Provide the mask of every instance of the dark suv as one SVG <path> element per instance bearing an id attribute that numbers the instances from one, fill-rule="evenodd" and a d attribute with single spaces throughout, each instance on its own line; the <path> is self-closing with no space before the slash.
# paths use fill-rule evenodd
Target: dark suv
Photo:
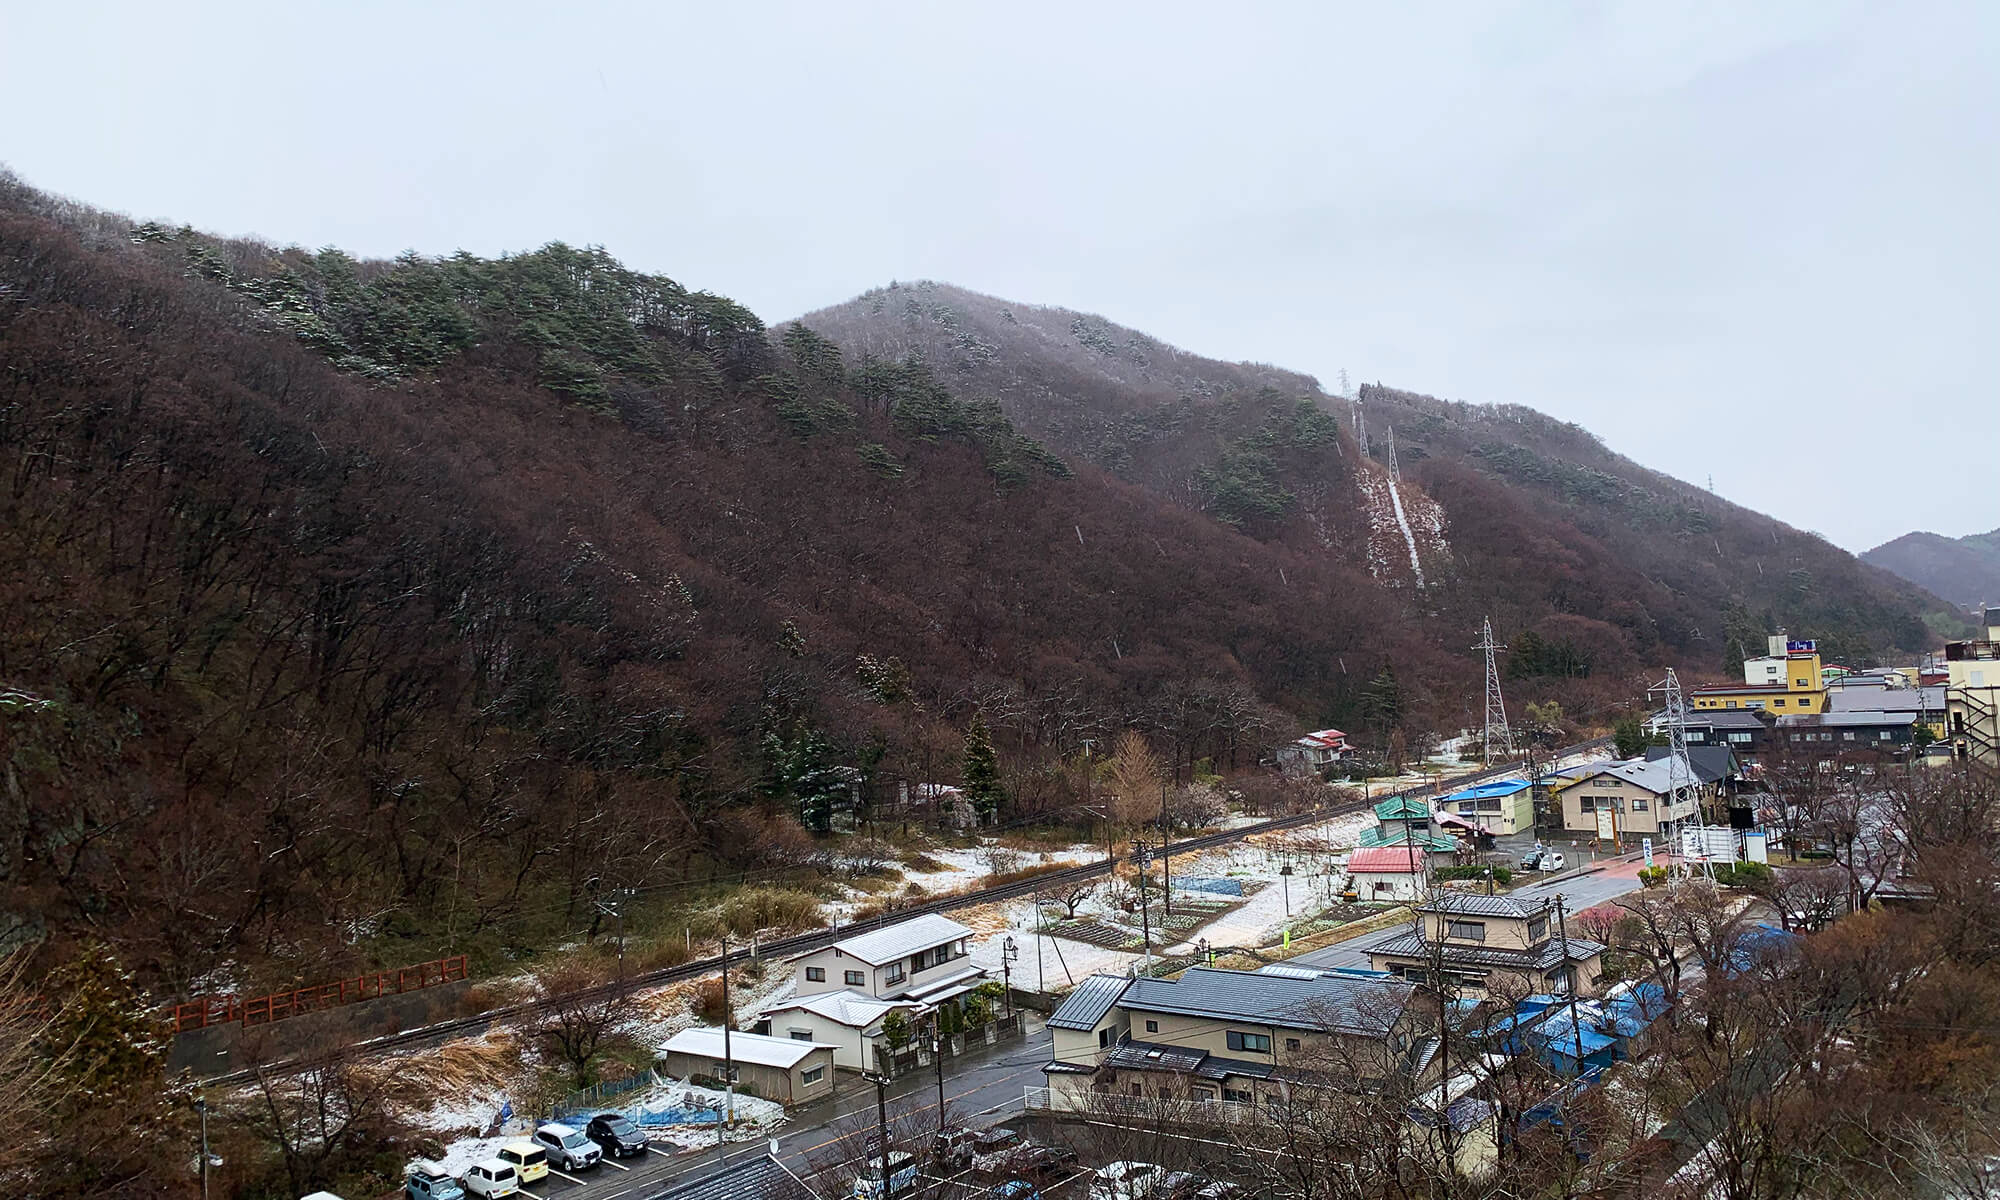
<path id="1" fill-rule="evenodd" d="M 648 1136 L 621 1113 L 605 1112 L 592 1117 L 585 1127 L 585 1135 L 599 1146 L 606 1157 L 626 1157 L 646 1154 L 650 1144 Z"/>

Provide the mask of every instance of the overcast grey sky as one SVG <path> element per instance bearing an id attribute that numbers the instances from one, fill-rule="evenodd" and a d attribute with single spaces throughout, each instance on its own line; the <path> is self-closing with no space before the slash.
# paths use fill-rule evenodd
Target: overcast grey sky
<path id="1" fill-rule="evenodd" d="M 1209 356 L 1268 361 L 1336 381 L 1337 372 L 1466 401 L 1524 403 L 1589 427 L 1620 452 L 1859 550 L 1917 526 L 1955 535 L 2000 527 L 2000 489 L 1992 475 L 2000 305 L 2000 4 L 1688 3 L 1370 4 L 270 4 L 110 5 L 0 0 L 0 73 L 7 81 L 0 159 L 32 184 L 139 216 L 368 255 L 523 250 L 553 239 L 602 244 L 630 264 L 736 297 L 775 322 L 894 279 L 935 278 L 1019 300 L 1088 309 Z"/>

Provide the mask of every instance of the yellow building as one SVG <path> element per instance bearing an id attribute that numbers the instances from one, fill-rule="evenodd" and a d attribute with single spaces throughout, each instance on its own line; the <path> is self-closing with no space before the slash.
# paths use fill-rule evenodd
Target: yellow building
<path id="1" fill-rule="evenodd" d="M 1697 689 L 1691 694 L 1695 710 L 1762 709 L 1781 715 L 1817 714 L 1826 711 L 1827 699 L 1821 660 L 1814 640 L 1792 640 L 1781 634 L 1769 638 L 1767 655 L 1744 660 L 1744 684 Z"/>

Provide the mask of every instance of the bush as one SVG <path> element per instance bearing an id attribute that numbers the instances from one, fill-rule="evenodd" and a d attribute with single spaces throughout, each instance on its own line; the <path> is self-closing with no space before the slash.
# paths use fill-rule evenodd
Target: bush
<path id="1" fill-rule="evenodd" d="M 1665 867 L 1657 866 L 1655 867 L 1641 868 L 1637 876 L 1642 886 L 1650 888 L 1658 885 L 1665 880 L 1667 872 Z"/>
<path id="2" fill-rule="evenodd" d="M 1774 876 L 1771 868 L 1763 863 L 1745 861 L 1732 864 L 1722 864 L 1714 867 L 1714 878 L 1719 886 L 1753 890 L 1767 887 L 1773 882 Z"/>
<path id="3" fill-rule="evenodd" d="M 1434 878 L 1441 881 L 1470 880 L 1475 881 L 1484 881 L 1487 877 L 1487 866 L 1478 864 L 1458 865 L 1436 868 L 1433 872 Z M 1493 864 L 1491 868 L 1493 881 L 1503 886 L 1511 884 L 1512 872 L 1506 865 Z"/>
<path id="4" fill-rule="evenodd" d="M 810 893 L 786 888 L 756 887 L 737 892 L 721 902 L 713 911 L 712 926 L 743 937 L 763 929 L 797 930 L 823 927 L 825 923 L 819 898 Z M 703 933 L 698 924 L 696 932 Z"/>

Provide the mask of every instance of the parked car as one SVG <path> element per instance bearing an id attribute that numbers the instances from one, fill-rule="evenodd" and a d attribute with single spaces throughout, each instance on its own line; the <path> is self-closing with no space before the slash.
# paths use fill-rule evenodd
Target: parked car
<path id="1" fill-rule="evenodd" d="M 994 1187 L 990 1194 L 997 1200 L 1042 1200 L 1040 1191 L 1029 1181 L 1021 1179 L 1010 1179 Z"/>
<path id="2" fill-rule="evenodd" d="M 886 1165 L 888 1188 L 886 1196 L 897 1196 L 914 1189 L 918 1180 L 918 1164 L 915 1156 L 905 1151 L 891 1150 L 887 1156 Z M 885 1166 L 883 1157 L 877 1156 L 868 1159 L 864 1166 L 865 1174 L 857 1176 L 852 1180 L 851 1193 L 853 1200 L 882 1200 L 885 1194 L 882 1188 Z"/>
<path id="3" fill-rule="evenodd" d="M 1531 851 L 1520 860 L 1520 869 L 1527 871 L 1539 871 L 1548 872 L 1562 870 L 1565 862 L 1563 853 L 1540 848 Z"/>
<path id="4" fill-rule="evenodd" d="M 960 1169 L 970 1165 L 975 1154 L 977 1135 L 975 1131 L 964 1129 L 946 1131 L 933 1140 L 933 1159 L 945 1168 Z"/>
<path id="5" fill-rule="evenodd" d="M 522 1140 L 505 1143 L 496 1153 L 495 1157 L 513 1167 L 521 1185 L 536 1182 L 547 1176 L 549 1167 L 548 1158 L 544 1150 L 531 1141 Z"/>
<path id="6" fill-rule="evenodd" d="M 1115 1161 L 1097 1171 L 1089 1189 L 1090 1200 L 1141 1200 L 1152 1195 L 1165 1173 L 1163 1168 L 1155 1164 L 1133 1161 Z"/>
<path id="7" fill-rule="evenodd" d="M 439 1164 L 426 1160 L 419 1160 L 406 1167 L 405 1195 L 411 1200 L 462 1200 L 465 1194 L 463 1189 Z"/>
<path id="8" fill-rule="evenodd" d="M 474 1164 L 468 1168 L 460 1181 L 465 1192 L 485 1200 L 516 1195 L 521 1191 L 520 1175 L 513 1164 L 497 1156 Z"/>
<path id="9" fill-rule="evenodd" d="M 1039 1146 L 1027 1146 L 1014 1153 L 1008 1160 L 1009 1174 L 1047 1182 L 1068 1176 L 1075 1171 L 1076 1152 L 1065 1147 Z"/>
<path id="10" fill-rule="evenodd" d="M 604 1156 L 612 1158 L 644 1155 L 650 1146 L 650 1137 L 622 1113 L 612 1111 L 597 1114 L 586 1124 L 584 1132 L 600 1149 Z"/>
<path id="11" fill-rule="evenodd" d="M 1020 1135 L 1011 1128 L 996 1127 L 983 1130 L 977 1134 L 974 1144 L 975 1152 L 982 1155 L 996 1153 L 1020 1142 Z"/>
<path id="12" fill-rule="evenodd" d="M 538 1127 L 533 1137 L 534 1143 L 546 1152 L 549 1162 L 570 1172 L 595 1167 L 602 1158 L 602 1150 L 582 1132 L 569 1125 L 558 1123 L 548 1123 Z"/>

